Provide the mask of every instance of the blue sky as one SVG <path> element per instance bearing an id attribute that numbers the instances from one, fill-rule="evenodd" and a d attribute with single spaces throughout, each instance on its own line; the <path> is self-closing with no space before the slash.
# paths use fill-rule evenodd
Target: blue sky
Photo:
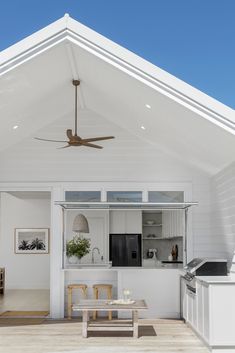
<path id="1" fill-rule="evenodd" d="M 0 50 L 4 49 L 61 17 L 67 12 L 72 17 L 107 37 L 141 56 L 165 70 L 235 109 L 235 0 L 46 0 L 0 0 Z"/>

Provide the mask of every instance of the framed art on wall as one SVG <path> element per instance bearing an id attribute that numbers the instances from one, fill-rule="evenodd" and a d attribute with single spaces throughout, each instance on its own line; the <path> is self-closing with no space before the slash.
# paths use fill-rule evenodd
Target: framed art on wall
<path id="1" fill-rule="evenodd" d="M 49 229 L 47 228 L 16 228 L 15 231 L 15 253 L 18 254 L 48 254 L 49 252 Z"/>

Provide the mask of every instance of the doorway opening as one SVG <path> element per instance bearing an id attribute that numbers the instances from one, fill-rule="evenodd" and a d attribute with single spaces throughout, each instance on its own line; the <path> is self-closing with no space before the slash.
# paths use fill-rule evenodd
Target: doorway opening
<path id="1" fill-rule="evenodd" d="M 5 191 L 0 193 L 0 268 L 5 275 L 3 278 L 2 289 L 0 292 L 0 316 L 48 316 L 50 309 L 50 235 L 51 213 L 51 193 L 48 191 Z"/>

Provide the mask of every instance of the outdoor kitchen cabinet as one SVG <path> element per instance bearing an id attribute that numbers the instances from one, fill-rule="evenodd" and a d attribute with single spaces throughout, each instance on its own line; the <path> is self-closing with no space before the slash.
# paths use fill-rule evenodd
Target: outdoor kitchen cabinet
<path id="1" fill-rule="evenodd" d="M 197 309 L 196 304 L 197 304 L 196 300 L 196 296 L 192 293 L 191 293 L 187 290 L 186 289 L 187 305 L 187 320 L 192 326 L 196 328 L 197 326 Z"/>
<path id="2" fill-rule="evenodd" d="M 202 283 L 203 303 L 203 318 L 202 316 L 203 323 L 203 334 L 202 336 L 207 343 L 211 346 L 233 346 L 235 351 L 235 307 L 234 303 L 235 291 L 235 284 L 225 283 L 215 283 L 217 284 L 209 283 Z"/>
<path id="3" fill-rule="evenodd" d="M 209 305 L 209 292 L 207 287 L 203 286 L 201 282 L 196 282 L 196 295 L 187 290 L 186 285 L 182 286 L 182 311 L 183 317 L 200 335 L 202 337 L 208 342 L 209 340 L 209 309 L 208 311 Z"/>
<path id="4" fill-rule="evenodd" d="M 208 342 L 209 342 L 209 288 L 205 286 L 199 281 L 197 281 L 196 288 L 197 288 L 196 301 L 197 321 L 197 326 L 193 325 L 193 326 L 202 337 Z"/>
<path id="5" fill-rule="evenodd" d="M 185 281 L 182 275 L 181 277 L 181 289 L 180 287 L 181 293 L 181 299 L 180 297 L 181 303 L 181 317 L 186 321 L 188 321 L 188 317 L 187 302 L 187 290 Z"/>
<path id="6" fill-rule="evenodd" d="M 205 321 L 204 314 L 204 297 L 203 299 L 204 293 L 203 288 L 201 283 L 199 282 L 197 282 L 197 294 L 196 298 L 197 302 L 196 304 L 197 316 L 197 329 L 199 333 L 199 334 L 203 336 L 204 332 L 204 325 Z"/>
<path id="7" fill-rule="evenodd" d="M 235 352 L 235 307 L 234 303 L 235 291 L 235 282 L 229 282 L 228 280 L 225 282 L 208 283 L 202 280 L 197 280 L 196 287 L 196 295 L 192 295 L 187 289 L 182 287 L 182 311 L 183 317 L 202 338 L 209 346 L 214 348 L 222 346 L 229 350 L 232 346 Z"/>

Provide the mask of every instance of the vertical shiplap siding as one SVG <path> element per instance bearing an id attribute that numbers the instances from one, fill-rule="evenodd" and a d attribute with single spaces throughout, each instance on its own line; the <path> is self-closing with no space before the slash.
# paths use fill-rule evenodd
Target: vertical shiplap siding
<path id="1" fill-rule="evenodd" d="M 230 266 L 233 261 L 234 263 L 233 267 L 235 271 L 235 267 L 235 197 L 235 162 L 224 169 L 212 178 L 212 203 L 211 222 L 212 240 L 214 245 L 217 250 L 217 255 L 223 258 L 227 258 Z"/>
<path id="2" fill-rule="evenodd" d="M 192 237 L 193 257 L 204 257 L 217 256 L 213 254 L 217 252 L 217 250 L 213 243 L 211 231 L 211 185 L 210 178 L 204 178 L 206 179 L 194 180 L 193 187 L 193 199 L 199 202 L 198 206 L 193 208 L 192 221 Z"/>

